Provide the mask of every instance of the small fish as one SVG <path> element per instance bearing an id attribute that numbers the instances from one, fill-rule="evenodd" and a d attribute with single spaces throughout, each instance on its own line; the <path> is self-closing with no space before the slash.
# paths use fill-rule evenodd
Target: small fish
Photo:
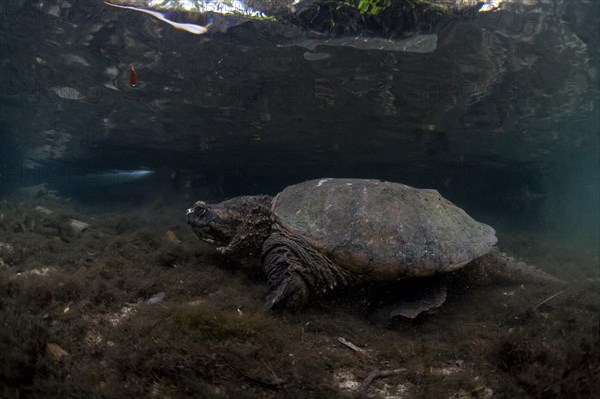
<path id="1" fill-rule="evenodd" d="M 90 186 L 95 187 L 112 186 L 122 184 L 138 182 L 152 177 L 155 173 L 154 171 L 147 169 L 140 169 L 136 170 L 108 170 L 97 173 L 86 173 L 79 176 L 67 176 L 62 179 L 58 179 L 55 181 L 65 180 L 72 185 L 78 185 L 82 187 Z"/>
<path id="2" fill-rule="evenodd" d="M 90 174 L 85 177 L 97 185 L 112 185 L 137 182 L 151 177 L 155 172 L 148 169 L 140 169 L 138 170 L 116 170 L 104 172 L 105 173 Z"/>
<path id="3" fill-rule="evenodd" d="M 155 17 L 156 18 L 171 25 L 172 26 L 177 29 L 183 30 L 195 34 L 203 34 L 207 32 L 210 24 L 206 26 L 184 23 L 178 23 L 170 20 L 166 18 L 163 14 L 159 12 L 136 7 L 132 6 L 127 6 L 114 4 L 104 1 L 104 3 L 110 6 L 120 8 L 129 9 L 145 13 Z"/>
<path id="4" fill-rule="evenodd" d="M 138 78 L 137 76 L 137 72 L 134 66 L 135 65 L 130 65 L 129 82 L 130 86 L 135 87 L 136 87 Z"/>
<path id="5" fill-rule="evenodd" d="M 409 38 L 393 40 L 380 37 L 373 37 L 355 36 L 331 38 L 326 39 L 316 38 L 303 38 L 291 42 L 287 44 L 278 45 L 278 47 L 300 46 L 312 51 L 319 46 L 350 47 L 361 50 L 379 50 L 391 52 L 430 53 L 436 51 L 438 38 L 437 34 L 423 34 L 421 35 L 415 35 Z"/>

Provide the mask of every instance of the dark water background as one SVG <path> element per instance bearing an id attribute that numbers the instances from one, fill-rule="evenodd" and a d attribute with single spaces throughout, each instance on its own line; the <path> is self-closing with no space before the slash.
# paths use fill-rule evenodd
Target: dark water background
<path id="1" fill-rule="evenodd" d="M 599 240 L 598 59 L 598 2 L 540 1 L 535 8 L 517 3 L 493 14 L 468 11 L 451 18 L 440 18 L 421 30 L 438 35 L 438 49 L 429 54 L 354 49 L 346 47 L 319 47 L 311 53 L 328 54 L 326 59 L 313 61 L 307 49 L 287 45 L 305 34 L 288 26 L 273 28 L 272 24 L 255 22 L 230 27 L 228 31 L 199 36 L 176 30 L 143 13 L 110 8 L 99 2 L 86 3 L 11 1 L 2 4 L 1 125 L 2 194 L 12 192 L 15 188 L 48 182 L 67 195 L 98 202 L 152 199 L 154 190 L 180 198 L 217 200 L 242 194 L 276 193 L 288 184 L 323 176 L 376 178 L 436 189 L 480 219 L 496 225 L 558 233 L 591 249 Z M 86 174 L 144 167 L 157 171 L 150 182 L 89 191 L 95 182 L 86 180 Z M 140 77 L 136 88 L 128 86 L 128 66 L 134 63 Z"/>

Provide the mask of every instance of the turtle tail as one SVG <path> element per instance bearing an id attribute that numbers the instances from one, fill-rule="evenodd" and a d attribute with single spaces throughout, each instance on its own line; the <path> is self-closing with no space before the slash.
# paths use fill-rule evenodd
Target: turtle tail
<path id="1" fill-rule="evenodd" d="M 487 254 L 477 259 L 476 262 L 490 279 L 514 283 L 560 284 L 564 284 L 564 281 L 537 268 L 527 264 L 522 261 L 518 261 L 513 258 L 501 253 L 499 249 L 495 247 Z"/>
<path id="2" fill-rule="evenodd" d="M 268 280 L 273 290 L 266 300 L 265 306 L 268 310 L 279 305 L 284 305 L 288 307 L 299 307 L 306 303 L 311 296 L 321 296 L 337 287 L 347 285 L 353 280 L 349 273 L 338 267 L 325 256 L 313 248 L 302 238 L 278 229 L 264 243 L 261 257 Z"/>

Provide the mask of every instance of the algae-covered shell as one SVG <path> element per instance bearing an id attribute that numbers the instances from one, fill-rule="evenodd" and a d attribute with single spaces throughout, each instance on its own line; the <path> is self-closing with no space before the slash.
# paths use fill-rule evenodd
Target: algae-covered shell
<path id="1" fill-rule="evenodd" d="M 313 247 L 325 255 L 337 265 L 365 279 L 382 280 L 391 280 L 400 278 L 426 276 L 458 269 L 472 260 L 489 252 L 497 241 L 494 228 L 476 221 L 461 209 L 441 196 L 436 190 L 420 189 L 397 183 L 363 179 L 320 179 L 289 186 L 274 198 L 272 208 L 276 222 L 284 229 L 303 238 Z"/>

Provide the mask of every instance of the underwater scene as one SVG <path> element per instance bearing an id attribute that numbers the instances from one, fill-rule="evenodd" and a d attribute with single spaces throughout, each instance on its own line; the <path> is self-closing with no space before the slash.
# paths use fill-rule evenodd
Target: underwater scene
<path id="1" fill-rule="evenodd" d="M 588 0 L 2 0 L 0 8 L 0 399 L 65 398 L 513 399 L 526 398 L 592 399 L 600 390 L 600 1 Z"/>

